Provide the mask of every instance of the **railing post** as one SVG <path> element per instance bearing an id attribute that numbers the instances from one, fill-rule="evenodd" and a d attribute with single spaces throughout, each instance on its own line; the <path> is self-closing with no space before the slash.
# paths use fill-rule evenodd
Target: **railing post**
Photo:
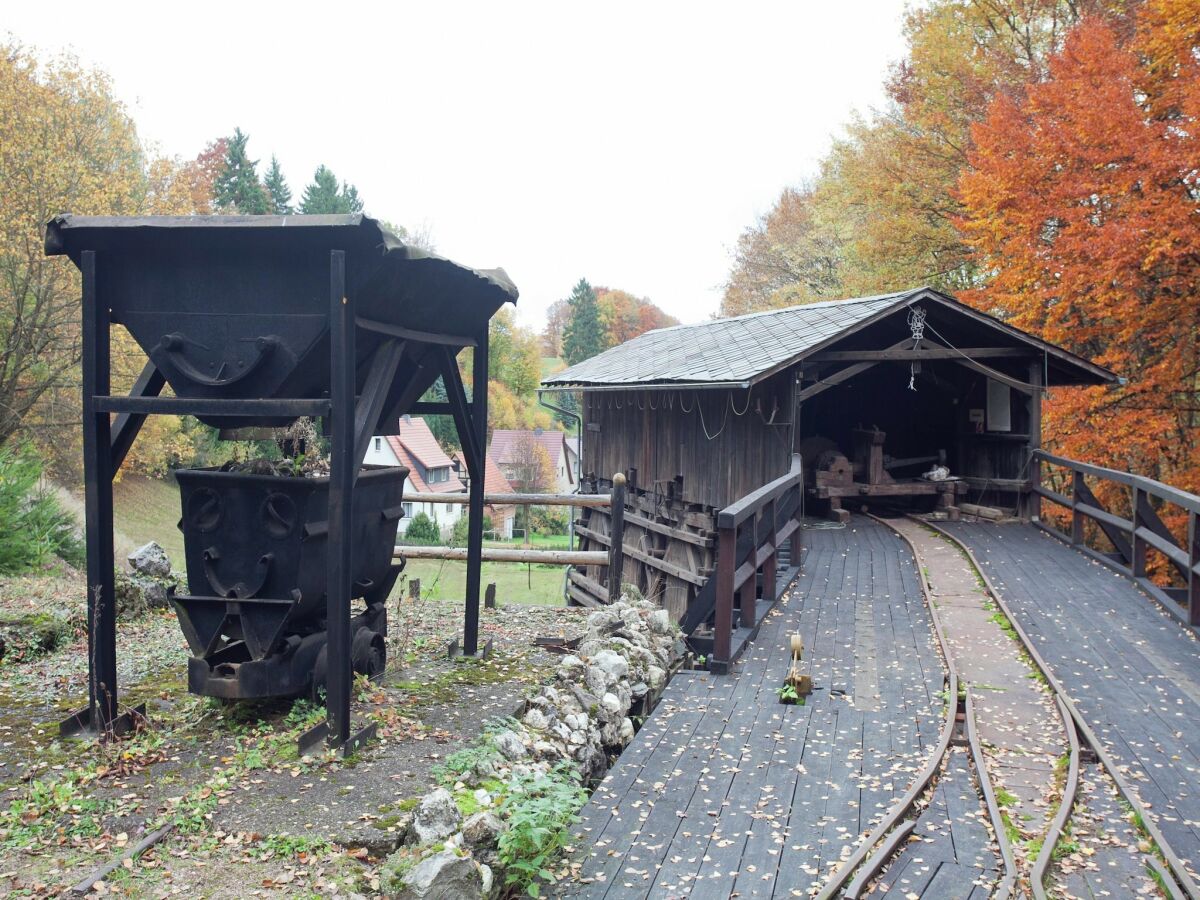
<path id="1" fill-rule="evenodd" d="M 757 521 L 757 515 L 751 515 L 745 524 L 749 530 L 751 551 L 748 559 L 754 566 L 754 570 L 744 582 L 739 586 L 738 591 L 741 626 L 747 628 L 753 628 L 756 622 L 757 574 L 757 558 L 759 543 Z"/>
<path id="2" fill-rule="evenodd" d="M 795 488 L 799 495 L 794 514 L 798 527 L 791 533 L 789 552 L 791 567 L 800 568 L 803 552 L 802 538 L 803 520 L 803 506 L 802 502 L 804 487 L 803 481 L 800 481 Z"/>
<path id="3" fill-rule="evenodd" d="M 1188 520 L 1189 572 L 1188 579 L 1187 610 L 1189 624 L 1195 626 L 1200 625 L 1200 515 L 1190 510 Z"/>
<path id="4" fill-rule="evenodd" d="M 1083 472 L 1073 469 L 1072 513 L 1071 534 L 1072 544 L 1079 545 L 1084 543 L 1084 517 L 1077 507 L 1083 500 L 1086 487 Z"/>
<path id="5" fill-rule="evenodd" d="M 1132 489 L 1131 529 L 1131 554 L 1130 567 L 1134 578 L 1142 578 L 1146 576 L 1147 551 L 1146 542 L 1139 537 L 1138 532 L 1143 525 L 1142 516 L 1142 504 L 1148 501 L 1143 491 L 1135 485 Z"/>
<path id="6" fill-rule="evenodd" d="M 719 527 L 716 584 L 716 595 L 712 668 L 714 672 L 723 673 L 727 670 L 732 649 L 731 640 L 733 616 L 734 573 L 736 566 L 737 527 Z"/>
<path id="7" fill-rule="evenodd" d="M 623 569 L 623 523 L 626 488 L 626 477 L 621 473 L 615 473 L 612 480 L 610 516 L 610 538 L 608 577 L 608 588 L 609 602 L 614 603 L 620 598 Z"/>
<path id="8" fill-rule="evenodd" d="M 764 515 L 767 531 L 765 542 L 770 547 L 770 555 L 763 565 L 763 600 L 769 603 L 774 602 L 777 596 L 777 572 L 778 560 L 776 509 L 776 500 L 771 500 L 764 508 Z"/>
<path id="9" fill-rule="evenodd" d="M 1031 457 L 1030 462 L 1030 490 L 1027 502 L 1027 511 L 1031 520 L 1041 521 L 1042 498 L 1036 491 L 1043 486 L 1042 461 L 1037 455 L 1037 448 L 1031 448 L 1030 453 Z"/>

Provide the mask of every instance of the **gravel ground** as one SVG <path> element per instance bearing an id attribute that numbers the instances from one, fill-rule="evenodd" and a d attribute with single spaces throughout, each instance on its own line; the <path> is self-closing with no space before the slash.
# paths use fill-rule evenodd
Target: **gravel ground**
<path id="1" fill-rule="evenodd" d="M 106 881 L 99 893 L 152 897 L 183 895 L 206 897 L 367 895 L 377 886 L 376 865 L 396 842 L 392 819 L 432 786 L 431 769 L 449 754 L 474 740 L 484 721 L 513 714 L 522 698 L 551 671 L 556 656 L 534 645 L 536 637 L 572 638 L 583 631 L 586 610 L 512 604 L 481 612 L 482 640 L 494 640 L 493 654 L 484 661 L 447 659 L 446 646 L 462 627 L 461 603 L 393 600 L 389 613 L 389 668 L 380 683 L 356 685 L 355 719 L 377 722 L 380 739 L 347 761 L 332 755 L 297 758 L 296 735 L 322 718 L 322 709 L 303 702 L 222 703 L 186 693 L 186 646 L 172 613 L 158 611 L 119 626 L 118 655 L 124 701 L 147 701 L 152 723 L 142 732 L 104 748 L 92 742 L 52 740 L 57 722 L 86 696 L 86 641 L 77 636 L 47 655 L 0 663 L 0 888 L 10 896 L 55 896 L 97 866 L 113 859 L 162 822 L 177 821 L 180 829 Z M 65 605 L 82 596 L 77 576 L 63 571 L 38 587 L 39 595 Z M 19 601 L 24 587 L 8 583 L 0 608 Z"/>

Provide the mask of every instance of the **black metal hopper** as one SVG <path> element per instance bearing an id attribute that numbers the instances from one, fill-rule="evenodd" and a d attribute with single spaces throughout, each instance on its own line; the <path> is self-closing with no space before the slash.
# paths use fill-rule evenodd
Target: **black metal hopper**
<path id="1" fill-rule="evenodd" d="M 406 471 L 359 472 L 371 435 L 395 432 L 402 414 L 419 411 L 454 415 L 471 479 L 464 653 L 477 652 L 487 405 L 487 339 L 489 318 L 518 293 L 502 270 L 478 271 L 406 245 L 366 216 L 92 218 L 63 215 L 47 224 L 46 254 L 69 256 L 82 272 L 84 436 L 89 598 L 89 706 L 64 724 L 64 732 L 89 727 L 106 734 L 129 723 L 117 704 L 111 482 L 147 414 L 191 414 L 216 427 L 282 426 L 303 415 L 322 417 L 331 445 L 331 473 L 326 479 L 267 477 L 235 472 L 179 472 L 190 592 L 174 599 L 191 650 L 189 685 L 193 691 L 225 697 L 285 696 L 326 687 L 328 719 L 323 727 L 332 745 L 350 748 L 350 682 L 352 672 L 374 673 L 382 664 L 386 621 L 384 602 L 400 567 L 390 561 Z M 110 327 L 124 324 L 149 358 L 129 396 L 111 395 Z M 474 347 L 473 380 L 481 389 L 468 398 L 455 358 L 463 347 Z M 419 399 L 440 376 L 449 401 L 423 405 Z M 352 616 L 351 600 L 362 597 L 366 609 Z M 174 397 L 158 396 L 168 384 Z"/>
<path id="2" fill-rule="evenodd" d="M 346 293 L 355 296 L 357 390 L 365 387 L 366 363 L 388 337 L 410 338 L 383 406 L 386 421 L 394 421 L 438 378 L 436 365 L 421 365 L 430 347 L 421 336 L 462 336 L 459 346 L 469 345 L 504 302 L 515 301 L 518 292 L 503 270 L 475 270 L 405 244 L 374 220 L 363 215 L 313 216 L 86 217 L 62 215 L 47 225 L 46 254 L 68 254 L 77 264 L 84 249 L 103 254 L 106 263 L 97 270 L 97 289 L 110 300 L 112 321 L 125 325 L 179 398 L 208 399 L 323 398 L 330 393 L 329 255 L 332 248 L 345 252 Z M 200 415 L 201 420 L 218 427 L 285 425 L 293 417 Z"/>

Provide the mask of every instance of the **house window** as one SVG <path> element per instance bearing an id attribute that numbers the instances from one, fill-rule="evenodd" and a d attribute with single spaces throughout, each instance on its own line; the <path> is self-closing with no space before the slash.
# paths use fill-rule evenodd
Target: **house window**
<path id="1" fill-rule="evenodd" d="M 381 451 L 381 437 L 374 437 L 374 448 L 376 452 Z"/>
<path id="2" fill-rule="evenodd" d="M 411 519 L 413 515 L 413 504 L 410 502 L 403 502 L 403 514 L 405 518 Z"/>

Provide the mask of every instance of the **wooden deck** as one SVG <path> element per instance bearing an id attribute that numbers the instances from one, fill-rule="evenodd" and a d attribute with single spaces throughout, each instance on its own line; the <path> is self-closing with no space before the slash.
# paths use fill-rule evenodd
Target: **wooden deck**
<path id="1" fill-rule="evenodd" d="M 892 531 L 857 516 L 845 530 L 807 530 L 805 569 L 770 616 L 731 677 L 686 672 L 674 678 L 659 705 L 584 809 L 576 845 L 582 876 L 567 892 L 576 897 L 783 897 L 807 894 L 904 791 L 935 746 L 944 718 L 944 670 L 909 550 Z M 776 695 L 789 664 L 788 637 L 797 630 L 804 635 L 807 661 L 817 689 L 804 706 L 781 706 Z"/>
<path id="2" fill-rule="evenodd" d="M 943 528 L 970 548 L 1082 715 L 1135 786 L 1167 840 L 1194 872 L 1200 863 L 1200 643 L 1130 581 L 1029 525 L 947 523 Z"/>

